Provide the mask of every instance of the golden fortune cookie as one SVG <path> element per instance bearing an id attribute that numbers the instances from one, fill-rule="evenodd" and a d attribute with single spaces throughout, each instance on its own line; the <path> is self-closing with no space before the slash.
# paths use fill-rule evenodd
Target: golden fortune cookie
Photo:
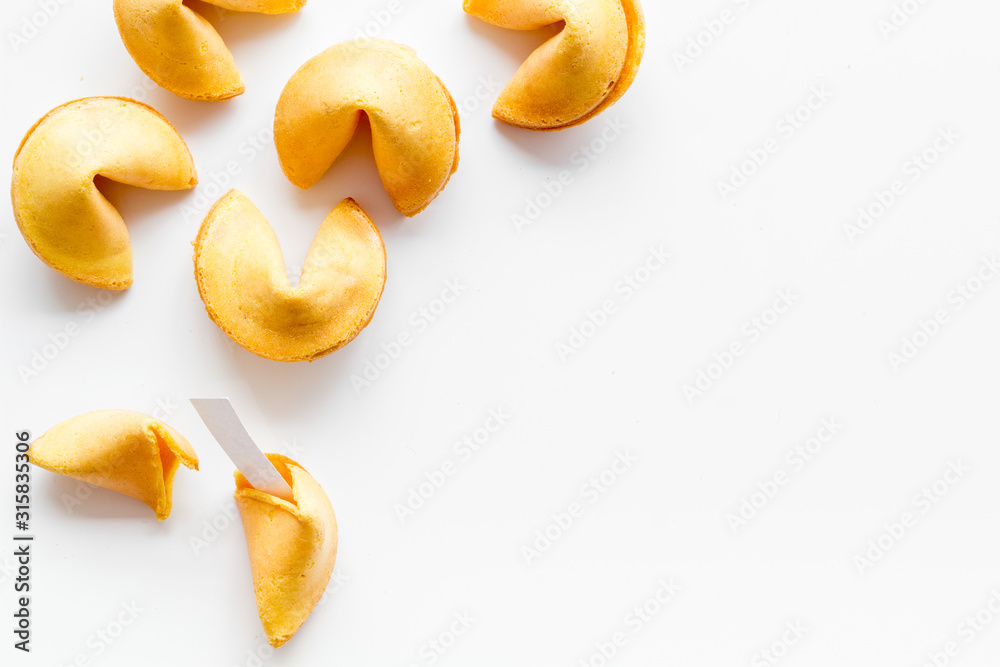
<path id="1" fill-rule="evenodd" d="M 239 471 L 235 472 L 236 487 L 235 498 L 243 523 L 259 616 L 269 642 L 276 649 L 290 639 L 309 616 L 326 589 L 336 560 L 338 540 L 337 522 L 329 499 L 315 479 L 295 461 L 277 454 L 266 455 L 292 488 L 294 503 L 254 489 Z"/>
<path id="2" fill-rule="evenodd" d="M 371 127 L 374 158 L 382 182 L 396 208 L 408 218 L 420 212 L 439 194 L 457 168 L 460 126 L 456 104 L 442 82 L 408 47 L 384 40 L 356 39 L 332 46 L 304 64 L 289 80 L 278 101 L 274 123 L 274 140 L 282 169 L 291 183 L 304 190 L 314 185 L 331 166 L 350 141 L 363 115 L 367 116 Z"/>
<path id="3" fill-rule="evenodd" d="M 157 84 L 176 95 L 189 99 L 214 101 L 231 98 L 244 92 L 244 83 L 232 55 L 210 22 L 179 0 L 114 0 L 114 15 L 123 44 L 140 69 Z M 295 13 L 305 4 L 305 0 L 204 0 L 222 9 L 265 14 Z"/>
<path id="4" fill-rule="evenodd" d="M 98 176 L 129 185 L 156 190 L 191 189 L 197 182 L 194 164 L 186 144 L 170 123 L 151 107 L 127 98 L 95 97 L 71 101 L 47 113 L 25 136 L 14 158 L 11 194 L 15 220 L 30 249 L 49 266 L 78 282 L 96 287 L 119 290 L 128 288 L 133 282 L 132 252 L 128 232 L 119 213 L 98 190 L 93 179 Z"/>
<path id="5" fill-rule="evenodd" d="M 176 431 L 160 421 L 141 413 L 123 410 L 103 410 L 83 414 L 56 425 L 34 440 L 28 452 L 30 462 L 38 467 L 136 498 L 154 510 L 158 520 L 165 520 L 171 512 L 173 478 L 180 463 L 197 471 L 199 459 L 190 444 Z"/>
<path id="6" fill-rule="evenodd" d="M 497 120 L 531 130 L 559 130 L 586 122 L 616 102 L 631 85 L 636 75 L 645 47 L 645 27 L 643 14 L 638 0 L 464 0 L 464 10 L 469 14 L 499 27 L 517 30 L 535 30 L 565 22 L 560 31 L 532 53 L 503 89 L 493 108 L 493 115 Z"/>
<path id="7" fill-rule="evenodd" d="M 233 340 L 252 353 L 268 359 L 285 362 L 310 361 L 330 353 L 353 340 L 370 321 L 379 302 L 386 279 L 386 258 L 383 240 L 373 222 L 353 199 L 345 199 L 325 218 L 308 251 L 297 287 L 291 288 L 277 237 L 264 216 L 243 193 L 233 189 L 216 203 L 205 218 L 194 245 L 195 278 L 209 317 Z"/>

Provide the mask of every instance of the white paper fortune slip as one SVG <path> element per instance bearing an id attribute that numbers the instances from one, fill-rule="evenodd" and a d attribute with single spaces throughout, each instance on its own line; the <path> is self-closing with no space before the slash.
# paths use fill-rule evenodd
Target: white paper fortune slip
<path id="1" fill-rule="evenodd" d="M 237 468 L 255 489 L 293 502 L 293 492 L 289 485 L 251 438 L 235 411 L 228 398 L 191 398 L 191 402 L 212 434 Z"/>

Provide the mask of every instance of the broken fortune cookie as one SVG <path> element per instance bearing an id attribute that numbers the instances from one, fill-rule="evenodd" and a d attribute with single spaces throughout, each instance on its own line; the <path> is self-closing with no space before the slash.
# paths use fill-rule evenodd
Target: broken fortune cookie
<path id="1" fill-rule="evenodd" d="M 277 454 L 267 454 L 268 458 L 292 488 L 294 503 L 255 489 L 239 471 L 235 472 L 236 489 L 235 498 L 243 522 L 260 620 L 271 646 L 278 648 L 290 639 L 309 616 L 328 585 L 337 555 L 338 536 L 336 519 L 329 499 L 316 480 L 295 461 Z"/>
<path id="2" fill-rule="evenodd" d="M 39 467 L 136 498 L 154 510 L 158 520 L 165 520 L 171 512 L 173 478 L 180 462 L 194 470 L 198 470 L 198 458 L 190 444 L 171 427 L 145 414 L 123 410 L 102 410 L 79 415 L 54 426 L 32 443 L 28 452 L 30 462 Z"/>

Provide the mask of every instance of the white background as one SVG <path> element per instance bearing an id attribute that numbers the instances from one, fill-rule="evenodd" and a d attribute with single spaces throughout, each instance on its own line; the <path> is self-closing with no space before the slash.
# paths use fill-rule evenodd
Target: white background
<path id="1" fill-rule="evenodd" d="M 270 17 L 205 10 L 232 50 L 246 81 L 246 94 L 221 104 L 189 102 L 149 84 L 119 41 L 109 1 L 69 0 L 17 51 L 10 43 L 42 5 L 38 1 L 3 2 L 3 95 L 0 154 L 12 157 L 23 134 L 49 108 L 86 95 L 128 95 L 152 104 L 178 128 L 194 155 L 201 183 L 194 191 L 166 193 L 111 186 L 106 191 L 129 224 L 135 256 L 135 286 L 93 312 L 100 291 L 73 283 L 42 265 L 23 244 L 9 211 L 0 223 L 3 300 L 1 539 L 12 534 L 13 432 L 28 429 L 36 436 L 66 418 L 94 409 L 127 408 L 157 415 L 186 435 L 201 456 L 201 472 L 178 471 L 171 518 L 161 523 L 139 502 L 36 469 L 33 479 L 33 654 L 12 651 L 10 548 L 2 548 L 2 654 L 20 665 L 250 665 L 270 653 L 257 617 L 242 528 L 225 517 L 233 489 L 231 466 L 185 399 L 228 394 L 263 449 L 290 452 L 325 486 L 341 523 L 336 585 L 291 642 L 263 662 L 272 665 L 602 665 L 597 645 L 622 632 L 627 641 L 608 665 L 757 665 L 790 621 L 807 629 L 778 665 L 917 667 L 954 640 L 961 667 L 996 665 L 1000 655 L 1000 617 L 969 637 L 962 624 L 999 590 L 997 387 L 1000 287 L 989 282 L 959 309 L 955 294 L 1000 247 L 998 203 L 1000 6 L 988 0 L 925 3 L 888 37 L 878 27 L 893 11 L 892 0 L 647 2 L 648 48 L 637 81 L 621 102 L 587 125 L 556 133 L 532 133 L 497 124 L 475 96 L 479 80 L 505 82 L 543 36 L 505 31 L 464 16 L 459 1 L 408 0 L 377 35 L 406 43 L 440 76 L 462 107 L 461 167 L 442 194 L 418 218 L 404 219 L 390 206 L 361 135 L 317 186 L 300 192 L 284 179 L 269 139 L 274 106 L 286 79 L 308 58 L 361 29 L 390 3 L 311 1 L 298 16 Z M 313 364 L 284 365 L 255 357 L 229 341 L 205 314 L 193 277 L 190 244 L 217 188 L 210 184 L 231 160 L 240 168 L 232 184 L 247 193 L 274 226 L 290 268 L 299 265 L 322 218 L 343 196 L 357 197 L 384 234 L 390 278 L 371 325 L 351 345 Z M 723 199 L 716 185 L 771 136 L 779 148 L 735 195 Z M 458 471 L 404 523 L 393 507 L 448 459 Z M 854 243 L 843 229 L 896 178 L 906 192 Z M 584 514 L 530 565 L 521 549 L 574 501 Z M 726 516 L 781 470 L 788 480 L 746 525 L 734 531 Z M 650 246 L 667 248 L 673 258 L 627 300 L 614 286 L 644 262 Z M 682 390 L 735 341 L 745 350 L 703 395 L 690 402 Z M 452 449 L 501 406 L 511 418 L 469 462 Z M 895 369 L 888 356 L 941 308 L 948 320 L 911 360 Z M 574 180 L 520 233 L 511 219 L 566 169 Z M 617 310 L 576 353 L 562 359 L 557 349 L 608 298 Z M 814 435 L 825 417 L 844 424 L 837 436 L 799 470 L 785 456 Z M 959 137 L 917 181 L 903 171 L 944 127 Z M 742 328 L 773 302 L 779 289 L 795 295 L 795 305 L 754 341 Z M 637 461 L 594 503 L 583 487 L 622 451 Z M 907 511 L 916 521 L 870 568 L 855 560 Z M 675 56 L 726 8 L 734 20 L 683 68 Z M 351 381 L 403 332 L 413 342 L 360 391 Z M 639 628 L 626 616 L 671 578 L 682 590 Z M 957 461 L 969 469 L 928 511 L 913 498 Z M 833 93 L 790 138 L 777 125 L 806 102 L 814 85 Z M 72 322 L 80 332 L 34 376 L 22 377 L 33 356 Z M 415 324 L 448 280 L 466 288 L 425 330 Z M 427 647 L 464 612 L 475 620 L 442 656 Z M 143 611 L 108 647 L 96 639 L 130 602 Z M 213 520 L 225 527 L 205 549 L 191 546 Z M 584 172 L 574 159 L 591 143 L 602 149 Z M 597 141 L 609 121 L 623 125 L 611 143 Z M 268 140 L 260 151 L 243 142 L 258 133 Z"/>

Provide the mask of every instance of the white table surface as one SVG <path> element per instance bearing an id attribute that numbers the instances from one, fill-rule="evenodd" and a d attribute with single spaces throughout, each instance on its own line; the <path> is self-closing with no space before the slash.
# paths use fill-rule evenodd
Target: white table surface
<path id="1" fill-rule="evenodd" d="M 142 75 L 119 41 L 109 1 L 66 0 L 16 52 L 10 40 L 42 11 L 43 0 L 16 0 L 0 7 L 4 35 L 0 154 L 10 157 L 34 120 L 63 102 L 90 95 L 129 95 L 155 106 L 178 128 L 194 154 L 201 181 L 195 191 L 166 193 L 111 186 L 107 193 L 128 222 L 135 254 L 135 285 L 111 298 L 50 271 L 27 250 L 8 210 L 1 225 L 3 462 L 0 466 L 0 539 L 11 545 L 14 432 L 40 433 L 62 420 L 93 409 L 128 408 L 161 417 L 189 438 L 201 457 L 201 472 L 178 471 L 172 516 L 162 524 L 139 502 L 36 469 L 33 478 L 33 653 L 12 650 L 12 547 L 0 549 L 4 664 L 45 665 L 462 665 L 922 666 L 931 659 L 968 667 L 998 664 L 1000 619 L 987 605 L 1000 587 L 998 397 L 1000 279 L 976 285 L 999 255 L 1000 5 L 986 0 L 918 3 L 911 0 L 647 2 L 648 49 L 636 83 L 620 103 L 586 125 L 558 133 L 533 133 L 500 125 L 489 117 L 495 87 L 506 80 L 541 38 L 494 28 L 464 15 L 457 0 L 310 2 L 299 15 L 272 17 L 210 12 L 246 79 L 246 94 L 225 103 L 195 103 L 161 90 Z M 206 209 L 225 186 L 245 191 L 275 227 L 289 268 L 299 265 L 320 221 L 341 198 L 353 195 L 376 220 L 386 240 L 389 279 L 374 320 L 351 345 L 316 363 L 285 365 L 258 358 L 232 343 L 207 317 L 194 283 L 190 247 Z M 312 190 L 299 191 L 283 178 L 269 138 L 275 102 L 290 74 L 308 58 L 388 14 L 376 35 L 410 44 L 444 81 L 462 108 L 461 166 L 443 193 L 419 217 L 404 220 L 390 205 L 362 137 Z M 290 453 L 322 482 L 340 519 L 340 554 L 328 597 L 289 644 L 272 655 L 257 618 L 242 528 L 231 511 L 232 467 L 186 400 L 190 396 L 230 396 L 261 448 Z M 397 505 L 444 465 L 453 472 L 414 514 L 400 520 Z M 25 379 L 21 367 L 71 323 L 80 330 L 36 375 Z M 897 179 L 895 201 L 860 234 L 847 232 L 860 207 L 873 207 Z M 765 163 L 727 198 L 718 189 L 750 155 Z M 486 424 L 492 410 L 504 421 L 476 452 L 458 443 Z M 887 35 L 894 2 L 916 12 Z M 795 452 L 819 432 L 827 441 L 807 460 Z M 525 552 L 547 528 L 556 539 L 536 557 Z M 706 47 L 686 64 L 677 57 L 698 35 Z M 759 506 L 743 526 L 732 520 L 744 499 Z M 548 527 L 570 509 L 576 514 L 566 529 Z M 915 333 L 920 349 L 894 361 Z M 382 358 L 402 333 L 409 344 Z M 519 230 L 512 215 L 536 216 Z M 224 184 L 229 162 L 240 171 Z"/>

